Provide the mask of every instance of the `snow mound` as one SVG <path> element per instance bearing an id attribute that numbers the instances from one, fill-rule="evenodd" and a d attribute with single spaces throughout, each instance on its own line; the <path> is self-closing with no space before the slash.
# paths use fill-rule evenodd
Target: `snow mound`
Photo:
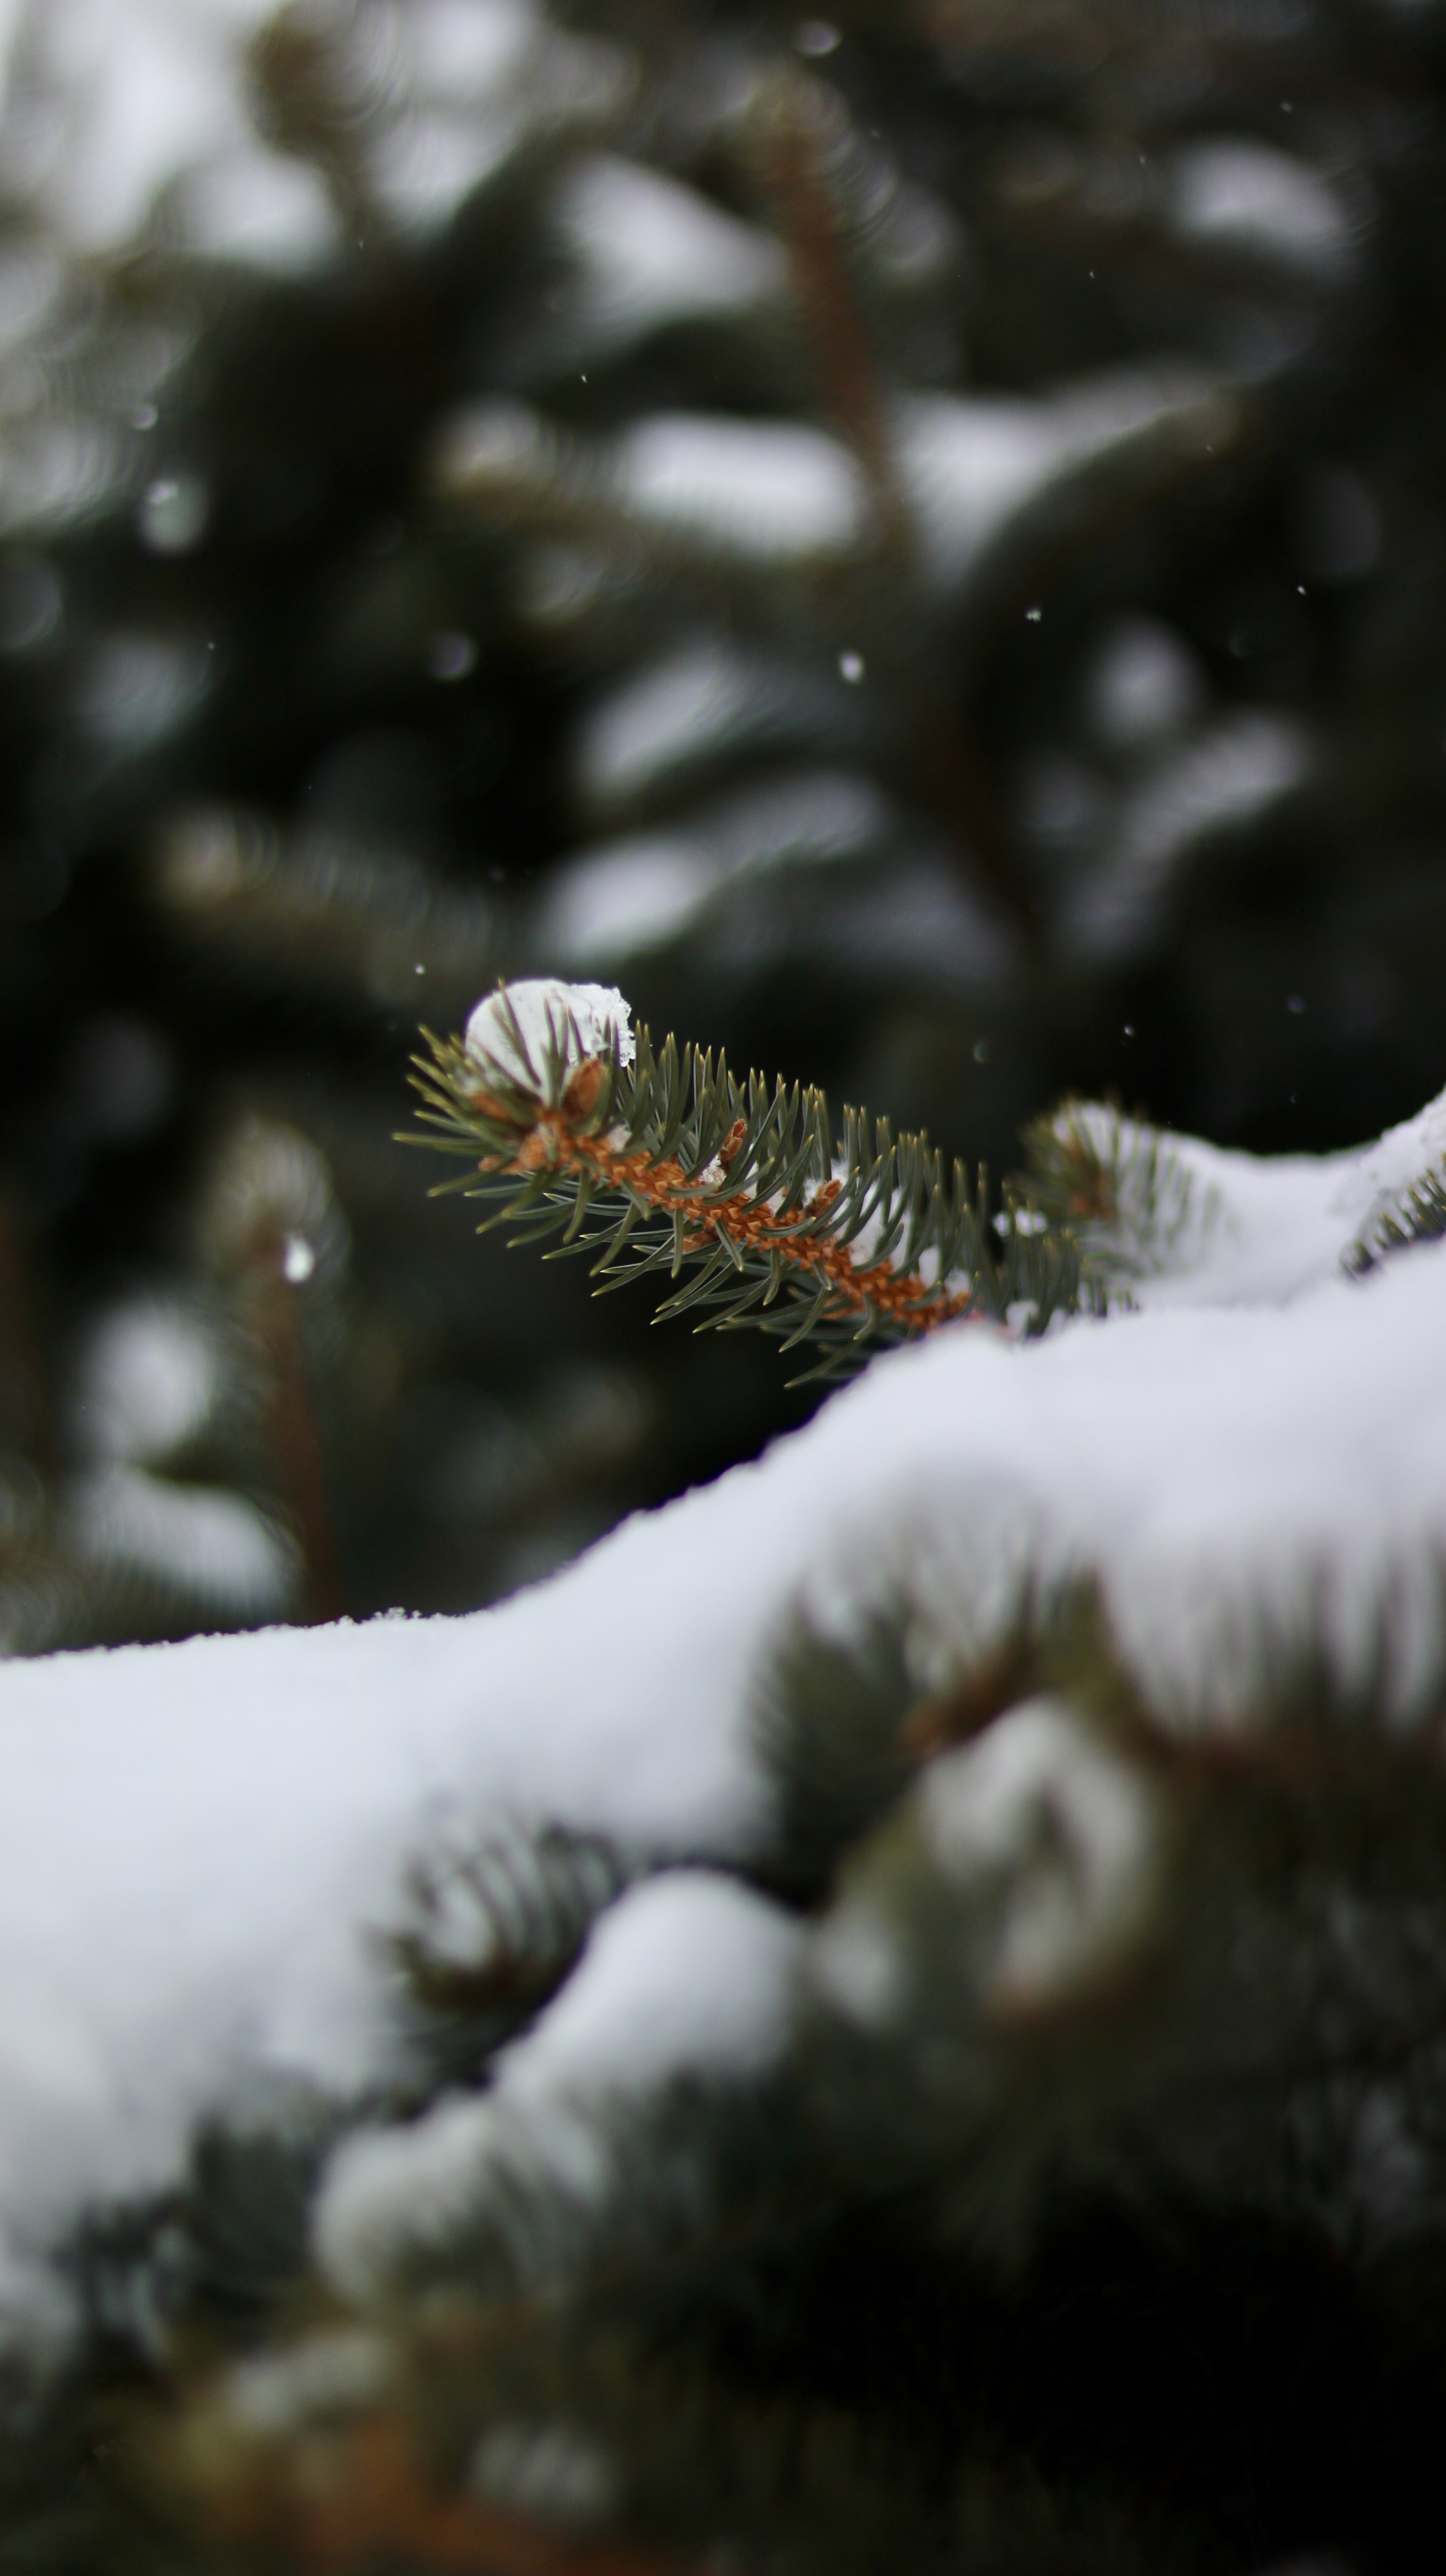
<path id="1" fill-rule="evenodd" d="M 1354 1279 L 1339 1264 L 1356 1233 L 1446 1148 L 1446 1105 L 1357 1154 L 1263 1165 L 1179 1140 L 1203 1198 L 1171 1271 L 1140 1287 L 1146 1310 L 1071 1324 L 1028 1346 L 979 1325 L 949 1329 L 878 1364 L 760 1461 L 623 1526 L 568 1569 L 497 1608 L 460 1619 L 384 1619 L 13 1662 L 0 1671 L 0 2303 L 20 2339 L 54 2328 L 49 2262 L 84 2213 L 174 2185 L 204 2120 L 261 2118 L 296 2093 L 359 2097 L 393 2065 L 391 1972 L 376 1930 L 397 1919 L 409 1864 L 442 1838 L 509 1817 L 615 1837 L 662 1873 L 619 1899 L 552 2008 L 507 2058 L 493 2093 L 420 2125 L 416 2153 L 441 2155 L 452 2125 L 667 2080 L 670 2068 L 762 2064 L 789 2009 L 789 1929 L 773 1909 L 715 1875 L 766 1845 L 775 1811 L 754 1712 L 781 1633 L 800 1615 L 844 1647 L 882 1613 L 899 1620 L 921 1691 L 968 1671 L 1030 1606 L 1082 1583 L 1094 1588 L 1121 1659 L 1167 1724 L 1238 1731 L 1261 1723 L 1272 1677 L 1303 1651 L 1394 1727 L 1419 1726 L 1438 1705 L 1446 1653 L 1446 1245 L 1421 1245 Z M 966 1806 L 935 1821 L 981 1867 L 1052 1761 L 1053 1720 L 1037 1712 L 969 1775 Z M 617 994 L 545 984 L 511 995 L 530 1039 L 563 1007 L 586 1045 L 627 1026 Z M 1088 1854 L 1130 1838 L 1108 1780 L 1065 1780 Z M 357 2248 L 342 2217 L 379 2141 L 338 2161 L 325 2224 Z M 473 1018 L 474 1052 L 504 1043 L 494 999 Z"/>

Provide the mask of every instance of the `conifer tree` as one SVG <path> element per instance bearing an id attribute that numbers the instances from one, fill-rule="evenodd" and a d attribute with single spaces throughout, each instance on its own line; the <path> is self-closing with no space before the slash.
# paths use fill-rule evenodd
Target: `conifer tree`
<path id="1" fill-rule="evenodd" d="M 1415 2569 L 1443 2392 L 1442 1493 L 1437 1311 L 1446 1139 L 1439 1107 L 1363 1146 L 1442 1088 L 1442 12 L 1435 2 L 854 1 L 835 18 L 610 0 L 20 0 L 0 117 L 0 1018 L 0 1729 L 9 1768 L 0 1974 L 0 2561 L 30 2571 L 877 2571 Z M 472 1611 L 807 1419 L 827 1382 L 864 1372 L 797 1440 L 466 1632 L 327 1623 L 384 1608 Z M 323 1630 L 77 1664 L 48 1651 L 275 1624 Z M 393 1140 L 410 1059 L 447 1184 Z M 440 1667 L 478 1639 L 454 1740 Z M 249 1809 L 251 1728 L 275 1782 Z"/>

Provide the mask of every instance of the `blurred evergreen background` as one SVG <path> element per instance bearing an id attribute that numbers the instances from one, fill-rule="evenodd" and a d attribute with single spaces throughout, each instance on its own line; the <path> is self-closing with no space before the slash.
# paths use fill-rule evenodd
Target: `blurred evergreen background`
<path id="1" fill-rule="evenodd" d="M 821 20 L 725 0 L 296 0 L 8 0 L 0 193 L 0 1640 L 11 1651 L 388 1607 L 469 1608 L 560 1562 L 624 1513 L 755 1451 L 808 1407 L 771 1345 L 650 1328 L 647 1298 L 588 1301 L 579 1272 L 506 1253 L 395 1139 L 418 1022 L 449 1029 L 501 972 L 617 980 L 643 1016 L 1008 1168 L 1021 1122 L 1073 1088 L 1257 1151 L 1330 1149 L 1410 1113 L 1446 1081 L 1445 9 L 1425 0 L 860 0 Z"/>

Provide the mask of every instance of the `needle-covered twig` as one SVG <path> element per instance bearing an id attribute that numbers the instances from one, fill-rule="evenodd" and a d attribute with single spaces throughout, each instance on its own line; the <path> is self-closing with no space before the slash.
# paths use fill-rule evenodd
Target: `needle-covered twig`
<path id="1" fill-rule="evenodd" d="M 864 1345 L 908 1340 L 959 1318 L 989 1318 L 1037 1333 L 1057 1311 L 1095 1300 L 1072 1238 L 1011 1205 L 991 1216 L 984 1186 L 914 1133 L 892 1137 L 886 1122 L 849 1109 L 835 1140 L 824 1094 L 815 1087 L 735 1079 L 723 1058 L 670 1038 L 656 1053 L 645 1029 L 633 1032 L 622 996 L 594 987 L 544 982 L 502 987 L 473 1014 L 465 1039 L 431 1039 L 416 1076 L 431 1144 L 466 1157 L 472 1168 L 449 1187 L 499 1202 L 491 1223 L 515 1221 L 518 1242 L 561 1233 L 561 1251 L 589 1252 L 603 1288 L 659 1271 L 677 1282 L 659 1317 L 692 1311 L 700 1325 L 758 1325 L 783 1337 L 786 1349 L 811 1339 L 824 1354 L 814 1375 L 832 1375 L 864 1356 Z"/>

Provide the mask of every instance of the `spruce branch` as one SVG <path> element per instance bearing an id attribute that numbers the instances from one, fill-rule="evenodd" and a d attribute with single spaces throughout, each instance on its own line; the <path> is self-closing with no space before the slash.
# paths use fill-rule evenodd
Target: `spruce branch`
<path id="1" fill-rule="evenodd" d="M 475 1827 L 452 1826 L 430 1835 L 407 1866 L 395 1920 L 373 1927 L 372 1942 L 394 1994 L 397 2042 L 408 2091 L 418 2099 L 448 2083 L 474 2084 L 478 2070 L 547 2003 L 574 1969 L 595 1923 L 620 1894 L 652 1865 L 641 1851 L 625 1850 L 608 1836 L 503 1814 Z"/>
<path id="2" fill-rule="evenodd" d="M 1070 1234 L 1100 1297 L 1127 1301 L 1130 1283 L 1169 1266 L 1191 1227 L 1208 1230 L 1217 1213 L 1213 1192 L 1203 1191 L 1168 1139 L 1141 1119 L 1126 1118 L 1114 1106 L 1069 1099 L 1059 1109 L 1032 1122 L 1025 1134 L 1026 1173 L 1017 1186 L 1018 1203 L 1048 1228 Z"/>
<path id="3" fill-rule="evenodd" d="M 469 1160 L 467 1173 L 439 1187 L 498 1202 L 489 1224 L 514 1222 L 516 1243 L 562 1234 L 557 1253 L 589 1253 L 602 1290 L 658 1272 L 678 1282 L 656 1319 L 692 1312 L 697 1328 L 755 1326 L 781 1336 L 786 1350 L 812 1340 L 824 1354 L 809 1377 L 834 1376 L 864 1357 L 864 1344 L 905 1342 L 953 1320 L 987 1318 L 1038 1334 L 1055 1313 L 1101 1302 L 1071 1236 L 1012 1203 L 991 1218 L 983 1173 L 975 1184 L 916 1133 L 892 1137 L 887 1122 L 848 1108 L 837 1145 L 821 1089 L 733 1077 L 722 1056 L 668 1039 L 656 1052 L 645 1028 L 633 1035 L 621 997 L 547 981 L 502 987 L 474 1013 L 465 1039 L 427 1037 L 430 1053 L 415 1059 L 426 1143 Z"/>

